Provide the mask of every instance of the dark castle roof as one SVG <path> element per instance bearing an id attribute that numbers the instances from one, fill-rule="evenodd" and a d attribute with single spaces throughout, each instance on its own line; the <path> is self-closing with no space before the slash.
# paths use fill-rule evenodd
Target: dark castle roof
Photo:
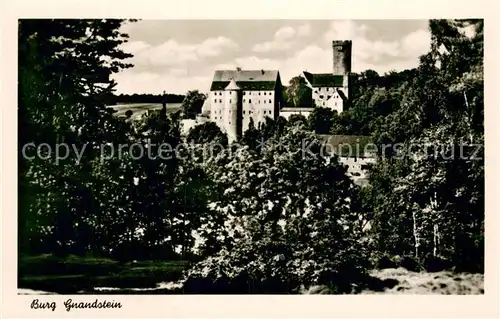
<path id="1" fill-rule="evenodd" d="M 310 84 L 313 87 L 342 87 L 343 85 L 344 77 L 341 75 L 334 75 L 329 73 L 321 74 L 314 74 L 307 72 L 304 71 L 303 73 L 306 79 Z"/>
<path id="2" fill-rule="evenodd" d="M 234 79 L 239 88 L 243 90 L 274 90 L 279 79 L 279 72 L 276 70 L 216 70 L 213 79 L 211 86 L 210 91 L 220 90 L 224 90 L 226 86 L 230 83 L 231 79 Z"/>

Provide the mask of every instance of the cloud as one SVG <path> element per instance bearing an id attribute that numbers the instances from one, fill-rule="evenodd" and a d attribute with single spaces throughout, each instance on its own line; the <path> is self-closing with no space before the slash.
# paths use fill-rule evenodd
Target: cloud
<path id="1" fill-rule="evenodd" d="M 311 26 L 308 24 L 304 24 L 299 27 L 297 33 L 298 36 L 306 36 L 310 34 L 311 32 Z"/>
<path id="2" fill-rule="evenodd" d="M 216 38 L 211 38 L 207 39 L 200 44 L 197 48 L 197 52 L 199 56 L 206 57 L 218 56 L 219 55 L 226 50 L 235 50 L 239 47 L 234 41 L 225 37 L 220 36 Z"/>
<path id="3" fill-rule="evenodd" d="M 282 81 L 286 85 L 291 78 L 300 74 L 304 71 L 316 73 L 328 73 L 333 71 L 331 41 L 335 39 L 351 39 L 353 43 L 352 72 L 361 72 L 371 68 L 381 74 L 394 70 L 402 70 L 417 67 L 420 56 L 430 50 L 430 34 L 425 30 L 418 30 L 410 33 L 398 40 L 390 41 L 370 40 L 366 37 L 367 27 L 363 25 L 357 25 L 349 21 L 333 24 L 323 37 L 324 42 L 306 46 L 285 59 L 276 59 L 262 58 L 255 55 L 236 58 L 234 64 L 229 66 L 238 66 L 244 69 L 274 69 L 280 71 Z"/>
<path id="4" fill-rule="evenodd" d="M 297 32 L 292 26 L 285 26 L 276 31 L 273 40 L 260 43 L 254 45 L 252 49 L 253 52 L 262 53 L 277 51 L 287 50 L 291 48 L 294 43 L 294 38 L 300 31 L 301 35 L 305 35 L 304 33 L 308 32 L 307 26 L 303 26 Z"/>
<path id="5" fill-rule="evenodd" d="M 150 45 L 142 41 L 135 41 L 131 42 L 128 42 L 124 44 L 123 44 L 121 48 L 126 52 L 133 53 L 137 53 L 141 51 L 150 47 Z"/>
<path id="6" fill-rule="evenodd" d="M 132 63 L 140 67 L 126 70 L 116 75 L 118 93 L 130 93 L 139 92 L 159 94 L 163 91 L 182 94 L 188 90 L 197 89 L 203 92 L 208 91 L 214 71 L 218 69 L 234 69 L 238 67 L 245 69 L 271 69 L 280 71 L 283 84 L 287 85 L 290 79 L 304 71 L 316 73 L 332 73 L 332 40 L 353 40 L 352 72 L 360 72 L 371 68 L 381 74 L 393 70 L 401 70 L 418 66 L 418 56 L 430 51 L 430 33 L 422 27 L 397 38 L 386 40 L 376 35 L 379 30 L 358 22 L 344 20 L 332 22 L 314 42 L 308 41 L 307 35 L 312 33 L 310 22 L 296 27 L 284 26 L 275 32 L 271 41 L 255 44 L 250 52 L 239 54 L 239 46 L 228 35 L 208 37 L 199 43 L 185 43 L 170 39 L 158 45 L 150 45 L 142 38 L 122 45 L 125 51 L 135 54 Z M 262 54 L 271 51 L 279 53 L 269 58 Z M 239 39 L 234 34 L 233 39 Z"/>
<path id="7" fill-rule="evenodd" d="M 333 40 L 352 40 L 352 67 L 354 72 L 360 72 L 369 69 L 373 69 L 380 73 L 388 72 L 393 69 L 397 70 L 416 67 L 418 63 L 418 57 L 430 50 L 430 33 L 426 30 L 417 30 L 410 33 L 398 40 L 372 40 L 368 38 L 368 34 L 369 28 L 363 24 L 357 24 L 350 20 L 333 21 L 328 29 L 322 38 L 329 44 Z"/>
<path id="8" fill-rule="evenodd" d="M 295 35 L 295 31 L 292 27 L 288 26 L 281 28 L 275 33 L 275 40 L 280 40 L 284 41 L 290 39 Z"/>
<path id="9" fill-rule="evenodd" d="M 190 44 L 180 43 L 171 39 L 159 45 L 153 46 L 141 41 L 137 41 L 125 43 L 122 47 L 124 51 L 134 54 L 134 58 L 130 61 L 135 65 L 162 66 L 170 66 L 181 65 L 188 62 L 198 61 L 204 58 L 217 56 L 229 50 L 235 50 L 239 47 L 234 41 L 225 37 L 219 36 L 220 37 L 209 38 L 198 44 Z"/>
<path id="10" fill-rule="evenodd" d="M 220 65 L 216 65 L 214 69 L 233 69 L 240 66 L 243 69 L 258 69 L 279 70 L 284 84 L 288 84 L 288 82 L 291 78 L 300 74 L 305 70 L 312 72 L 323 73 L 331 72 L 332 68 L 331 63 L 331 51 L 320 47 L 316 45 L 310 45 L 298 51 L 290 57 L 283 59 L 276 59 L 264 58 L 254 55 L 244 56 L 234 59 L 233 63 L 228 63 Z"/>

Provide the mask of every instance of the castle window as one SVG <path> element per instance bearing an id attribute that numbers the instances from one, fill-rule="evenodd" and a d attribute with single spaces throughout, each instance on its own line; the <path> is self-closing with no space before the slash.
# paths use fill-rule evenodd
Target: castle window
<path id="1" fill-rule="evenodd" d="M 261 92 L 259 92 L 258 95 L 261 95 Z"/>
<path id="2" fill-rule="evenodd" d="M 230 98 L 229 102 L 230 104 L 232 100 Z"/>
<path id="3" fill-rule="evenodd" d="M 217 103 L 217 99 L 216 100 L 215 98 L 214 103 Z"/>
<path id="4" fill-rule="evenodd" d="M 244 90 L 243 95 L 246 95 L 246 91 L 245 92 Z"/>
<path id="5" fill-rule="evenodd" d="M 222 101 L 223 100 L 219 99 L 219 103 L 222 103 Z"/>
<path id="6" fill-rule="evenodd" d="M 263 114 L 266 114 L 266 110 L 265 111 L 264 109 Z"/>
<path id="7" fill-rule="evenodd" d="M 272 100 L 270 98 L 269 103 L 272 103 Z"/>
<path id="8" fill-rule="evenodd" d="M 266 100 L 264 100 L 264 103 L 266 103 Z"/>
<path id="9" fill-rule="evenodd" d="M 247 111 L 243 110 L 243 114 L 245 114 L 245 112 Z"/>
<path id="10" fill-rule="evenodd" d="M 251 99 L 249 99 L 249 103 L 251 103 Z"/>
<path id="11" fill-rule="evenodd" d="M 266 95 L 266 92 L 264 92 L 264 95 Z"/>
<path id="12" fill-rule="evenodd" d="M 324 97 L 324 95 L 320 95 L 319 98 L 323 99 Z"/>
<path id="13" fill-rule="evenodd" d="M 244 98 L 243 100 L 244 104 L 246 101 Z"/>

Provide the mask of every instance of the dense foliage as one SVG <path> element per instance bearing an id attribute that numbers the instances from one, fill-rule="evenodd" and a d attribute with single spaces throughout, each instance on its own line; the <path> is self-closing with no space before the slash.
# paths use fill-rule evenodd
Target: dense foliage
<path id="1" fill-rule="evenodd" d="M 188 91 L 183 101 L 181 106 L 184 118 L 193 119 L 196 115 L 201 113 L 202 107 L 207 97 L 205 94 L 201 93 L 197 90 Z"/>
<path id="2" fill-rule="evenodd" d="M 302 284 L 329 284 L 340 290 L 351 289 L 348 283 L 360 277 L 366 268 L 367 261 L 363 250 L 357 212 L 351 209 L 350 200 L 356 188 L 345 174 L 345 169 L 334 160 L 329 162 L 321 154 L 322 145 L 314 134 L 295 126 L 274 133 L 263 148 L 256 150 L 246 146 L 232 153 L 219 155 L 207 164 L 207 171 L 217 181 L 216 200 L 210 203 L 211 212 L 203 222 L 198 232 L 201 238 L 201 248 L 209 257 L 197 264 L 188 274 L 188 284 L 197 279 L 208 279 L 218 284 L 222 282 L 228 285 L 238 282 L 251 291 L 290 291 Z M 303 147 L 304 143 L 310 146 L 306 152 Z"/>
<path id="3" fill-rule="evenodd" d="M 453 267 L 457 270 L 483 271 L 484 258 L 483 61 L 483 21 L 431 20 L 432 49 L 420 61 L 417 69 L 380 75 L 371 70 L 352 75 L 350 107 L 341 114 L 319 107 L 307 118 L 299 115 L 269 119 L 257 127 L 252 123 L 238 143 L 228 145 L 227 136 L 212 122 L 193 127 L 184 141 L 180 133 L 181 113 L 153 112 L 133 122 L 113 115 L 106 105 L 115 85 L 109 76 L 129 66 L 126 62 L 130 55 L 119 49 L 128 37 L 118 32 L 123 20 L 19 20 L 19 248 L 22 255 L 43 253 L 103 257 L 124 260 L 188 259 L 196 262 L 184 275 L 185 291 L 292 292 L 302 285 L 326 284 L 337 292 L 349 292 L 370 267 L 403 260 L 426 268 Z M 325 158 L 318 134 L 370 135 L 379 148 L 377 162 L 370 170 L 370 185 L 361 188 L 353 184 L 335 157 Z M 196 91 L 189 91 L 183 101 L 182 118 L 192 118 L 200 111 L 206 96 Z M 296 107 L 308 103 L 301 96 L 305 89 L 299 77 L 294 79 L 285 93 Z M 460 30 L 469 26 L 476 31 L 472 37 L 465 36 Z M 67 144 L 68 157 L 56 157 L 55 150 L 64 151 Z"/>

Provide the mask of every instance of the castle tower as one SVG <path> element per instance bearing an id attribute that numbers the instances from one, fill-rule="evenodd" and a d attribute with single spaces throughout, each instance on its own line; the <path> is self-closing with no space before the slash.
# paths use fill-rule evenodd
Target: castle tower
<path id="1" fill-rule="evenodd" d="M 346 98 L 349 98 L 349 75 L 351 71 L 351 67 L 352 65 L 351 61 L 352 57 L 352 40 L 332 40 L 333 56 L 333 75 L 343 75 L 343 81 L 342 90 Z"/>
<path id="2" fill-rule="evenodd" d="M 233 79 L 231 79 L 230 83 L 226 86 L 225 91 L 224 125 L 227 133 L 229 142 L 233 142 L 242 136 L 242 91 Z"/>
<path id="3" fill-rule="evenodd" d="M 352 41 L 348 40 L 332 40 L 333 54 L 333 75 L 348 75 L 351 71 L 351 65 L 352 45 Z"/>

